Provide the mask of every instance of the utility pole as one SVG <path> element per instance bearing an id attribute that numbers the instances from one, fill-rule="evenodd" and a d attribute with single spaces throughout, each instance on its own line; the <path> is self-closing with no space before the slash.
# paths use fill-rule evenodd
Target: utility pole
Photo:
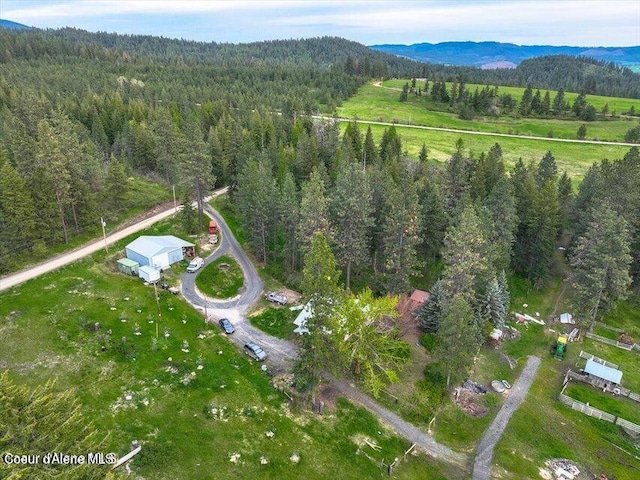
<path id="1" fill-rule="evenodd" d="M 157 282 L 153 282 L 154 286 L 155 297 L 157 308 L 158 316 L 158 320 L 156 323 L 156 339 L 158 339 L 158 334 L 159 326 L 158 326 L 161 319 L 161 313 L 157 289 Z"/>
<path id="2" fill-rule="evenodd" d="M 173 197 L 174 204 L 174 208 L 176 213 L 178 212 L 177 205 L 175 189 L 175 185 L 172 185 Z"/>
<path id="3" fill-rule="evenodd" d="M 101 218 L 101 223 L 103 234 L 105 249 L 105 250 L 108 254 L 108 248 L 106 236 L 106 232 L 105 227 L 106 227 L 106 223 L 103 218 L 102 216 Z"/>

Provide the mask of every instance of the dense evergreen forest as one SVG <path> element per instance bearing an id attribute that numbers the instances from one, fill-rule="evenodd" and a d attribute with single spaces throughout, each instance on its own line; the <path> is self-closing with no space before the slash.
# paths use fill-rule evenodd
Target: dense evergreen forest
<path id="1" fill-rule="evenodd" d="M 560 90 L 576 92 L 582 92 L 586 94 L 632 98 L 640 98 L 640 75 L 627 68 L 611 62 L 605 62 L 586 57 L 576 57 L 565 55 L 553 55 L 524 60 L 516 69 L 506 69 L 484 70 L 473 67 L 430 65 L 423 67 L 421 78 L 438 78 L 445 81 L 459 81 L 467 83 L 524 87 L 531 86 L 536 89 Z"/>
<path id="2" fill-rule="evenodd" d="M 640 280 L 640 198 L 640 159 L 636 148 L 624 157 L 594 165 L 576 194 L 567 175 L 559 173 L 551 151 L 537 164 L 518 163 L 510 173 L 505 170 L 500 144 L 474 158 L 460 141 L 454 154 L 442 169 L 429 163 L 427 145 L 417 159 L 408 158 L 395 128 L 389 128 L 379 143 L 353 122 L 341 137 L 338 124 L 313 120 L 308 114 L 322 108 L 330 110 L 380 70 L 408 72 L 415 64 L 379 54 L 338 39 L 268 42 L 238 47 L 243 54 L 225 54 L 215 61 L 202 53 L 215 45 L 140 37 L 95 34 L 73 31 L 1 33 L 5 62 L 0 77 L 0 228 L 0 270 L 14 269 L 22 254 L 46 255 L 47 247 L 67 241 L 85 225 L 122 208 L 127 198 L 127 175 L 142 175 L 168 185 L 178 185 L 182 200 L 200 200 L 214 186 L 231 185 L 231 202 L 242 218 L 250 244 L 258 261 L 272 266 L 296 286 L 316 232 L 323 232 L 349 287 L 369 285 L 377 293 L 408 291 L 415 275 L 440 271 L 438 286 L 451 301 L 459 294 L 478 319 L 494 317 L 479 314 L 505 295 L 504 273 L 515 272 L 539 286 L 552 275 L 553 257 L 562 232 L 574 234 L 568 246 L 577 277 L 583 266 L 618 257 L 616 273 L 606 266 L 602 277 L 585 276 L 582 284 L 588 297 L 599 301 L 582 314 L 589 319 L 624 295 L 629 279 Z M 595 235 L 613 235 L 620 239 L 617 252 L 603 252 Z M 327 63 L 309 61 L 324 42 Z M 195 232 L 194 218 L 185 214 L 185 224 Z M 186 45 L 184 55 L 171 53 L 182 45 Z M 605 234 L 597 222 L 608 218 Z M 223 45 L 220 52 L 233 51 L 233 46 Z M 284 52 L 271 58 L 269 49 Z M 467 258 L 478 259 L 470 269 Z"/>

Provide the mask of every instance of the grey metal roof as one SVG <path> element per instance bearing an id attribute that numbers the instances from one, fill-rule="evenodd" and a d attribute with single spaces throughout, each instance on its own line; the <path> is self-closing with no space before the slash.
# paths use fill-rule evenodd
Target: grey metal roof
<path id="1" fill-rule="evenodd" d="M 601 364 L 596 362 L 591 359 L 588 359 L 584 370 L 588 373 L 595 376 L 605 380 L 610 381 L 616 384 L 620 383 L 622 376 L 622 372 L 618 370 Z"/>
<path id="2" fill-rule="evenodd" d="M 185 241 L 177 237 L 169 235 L 164 236 L 140 236 L 125 247 L 149 258 L 159 254 L 179 248 L 188 247 L 193 247 L 194 244 Z"/>

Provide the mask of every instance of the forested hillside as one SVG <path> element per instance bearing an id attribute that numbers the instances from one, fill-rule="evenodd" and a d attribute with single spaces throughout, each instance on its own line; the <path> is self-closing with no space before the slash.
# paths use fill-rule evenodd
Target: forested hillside
<path id="1" fill-rule="evenodd" d="M 529 59 L 524 61 L 514 69 L 483 70 L 478 68 L 470 67 L 435 65 L 430 64 L 425 66 L 421 76 L 431 78 L 436 77 L 448 81 L 458 80 L 467 83 L 525 87 L 531 84 L 532 88 L 581 92 L 591 94 L 632 98 L 640 98 L 640 75 L 627 68 L 608 62 L 599 61 L 594 59 L 564 55 L 555 55 Z"/>
<path id="2" fill-rule="evenodd" d="M 0 60 L 3 64 L 0 76 L 0 165 L 3 169 L 0 204 L 0 273 L 21 263 L 19 255 L 45 256 L 49 248 L 68 241 L 90 225 L 97 225 L 101 217 L 110 220 L 130 204 L 128 175 L 142 175 L 170 186 L 178 184 L 182 198 L 200 198 L 205 188 L 234 181 L 235 163 L 251 156 L 257 136 L 262 147 L 284 148 L 286 144 L 275 143 L 276 131 L 290 145 L 303 129 L 301 118 L 294 128 L 293 119 L 323 109 L 330 111 L 373 75 L 387 75 L 390 71 L 409 72 L 414 64 L 341 39 L 330 38 L 235 45 L 207 44 L 150 37 L 95 34 L 71 29 L 19 31 L 0 29 Z M 277 110 L 282 116 L 268 114 Z"/>
<path id="3" fill-rule="evenodd" d="M 482 297 L 486 283 L 503 270 L 512 270 L 541 285 L 550 275 L 554 248 L 563 226 L 573 230 L 590 223 L 589 209 L 602 194 L 628 225 L 637 280 L 639 255 L 637 207 L 617 192 L 614 179 L 623 164 L 626 169 L 627 192 L 638 192 L 638 151 L 632 150 L 623 162 L 606 163 L 593 194 L 587 197 L 581 185 L 581 208 L 573 215 L 571 180 L 559 172 L 551 151 L 536 165 L 518 164 L 513 172 L 505 172 L 500 145 L 479 156 L 469 155 L 461 142 L 443 170 L 428 164 L 428 145 L 417 160 L 407 157 L 399 134 L 390 127 L 378 144 L 355 123 L 341 137 L 338 123 L 317 121 L 306 115 L 322 108 L 330 110 L 370 78 L 361 71 L 380 57 L 358 57 L 353 43 L 331 39 L 301 41 L 298 57 L 295 41 L 255 43 L 255 57 L 264 56 L 264 62 L 251 60 L 248 46 L 237 47 L 244 52 L 224 61 L 166 52 L 153 56 L 141 52 L 155 43 L 194 52 L 209 46 L 144 37 L 104 35 L 118 45 L 147 45 L 138 51 L 104 47 L 99 41 L 69 40 L 74 35 L 91 38 L 91 34 L 72 32 L 2 33 L 2 51 L 11 50 L 10 60 L 3 65 L 0 81 L 1 159 L 0 206 L 2 271 L 12 269 L 22 255 L 68 241 L 84 224 L 121 209 L 127 198 L 127 175 L 143 175 L 177 187 L 181 200 L 199 200 L 214 186 L 231 185 L 233 205 L 241 214 L 257 260 L 273 265 L 296 282 L 313 232 L 323 231 L 349 283 L 372 286 L 375 291 L 399 293 L 409 289 L 415 275 L 423 277 L 432 265 L 453 264 L 450 250 L 461 215 L 479 228 L 480 255 L 490 263 L 481 268 L 476 298 Z M 324 40 L 331 66 L 308 62 L 310 44 L 318 48 Z M 269 59 L 263 49 L 288 49 L 292 54 Z M 197 230 L 192 219 L 185 217 L 188 229 Z"/>

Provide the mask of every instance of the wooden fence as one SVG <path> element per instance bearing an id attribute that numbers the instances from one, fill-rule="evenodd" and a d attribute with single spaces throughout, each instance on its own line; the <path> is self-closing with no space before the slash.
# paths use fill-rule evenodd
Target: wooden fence
<path id="1" fill-rule="evenodd" d="M 558 398 L 560 402 L 568 406 L 573 410 L 618 425 L 627 430 L 640 434 L 640 426 L 627 420 L 604 411 L 595 408 L 574 399 L 563 393 L 570 380 L 584 381 L 585 377 L 569 370 L 568 370 L 563 382 L 563 386 Z M 630 392 L 627 396 L 636 400 L 631 396 L 640 397 L 636 393 Z"/>
<path id="2" fill-rule="evenodd" d="M 640 425 L 635 424 L 619 417 L 615 420 L 615 424 L 616 424 L 627 430 L 631 431 L 637 434 L 640 434 Z"/>
<path id="3" fill-rule="evenodd" d="M 587 405 L 572 398 L 562 393 L 559 396 L 559 400 L 570 407 L 575 410 L 590 416 L 613 423 L 616 423 L 616 416 Z"/>
<path id="4" fill-rule="evenodd" d="M 589 359 L 606 366 L 611 368 L 618 369 L 619 365 L 612 363 L 588 353 L 581 350 L 579 357 L 582 358 L 589 360 Z"/>
<path id="5" fill-rule="evenodd" d="M 631 345 L 627 344 L 591 333 L 586 331 L 585 336 L 601 342 L 607 344 L 629 351 L 636 349 L 640 350 L 640 346 L 637 344 Z"/>

